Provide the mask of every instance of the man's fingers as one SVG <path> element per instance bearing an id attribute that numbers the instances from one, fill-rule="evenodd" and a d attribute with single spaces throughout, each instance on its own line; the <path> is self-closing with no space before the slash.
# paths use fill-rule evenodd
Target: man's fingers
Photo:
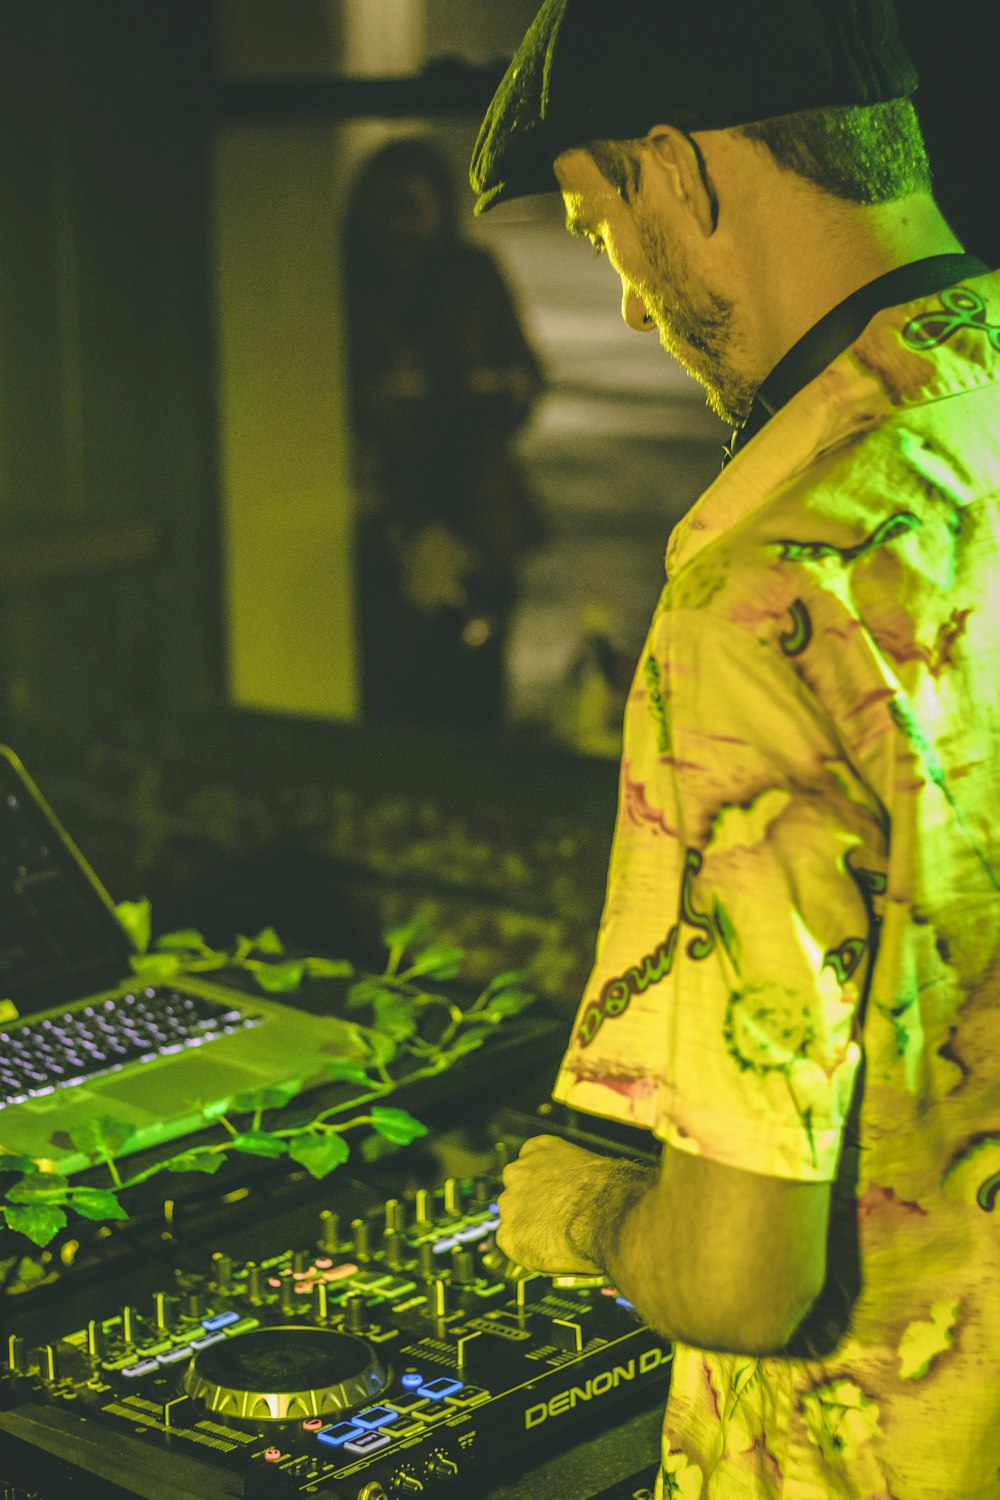
<path id="1" fill-rule="evenodd" d="M 549 1149 L 554 1145 L 564 1145 L 560 1138 L 546 1135 L 539 1135 L 527 1139 L 521 1147 L 519 1154 L 521 1158 L 539 1149 Z"/>

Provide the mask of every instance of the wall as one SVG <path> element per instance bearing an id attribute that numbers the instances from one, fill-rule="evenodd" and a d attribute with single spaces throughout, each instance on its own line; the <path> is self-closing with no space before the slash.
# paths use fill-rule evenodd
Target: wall
<path id="1" fill-rule="evenodd" d="M 0 135 L 0 534 L 0 726 L 8 737 L 25 725 L 57 735 L 69 728 L 113 735 L 155 734 L 187 705 L 202 706 L 218 699 L 221 634 L 217 620 L 215 428 L 206 148 L 212 60 L 211 11 L 198 0 L 105 0 L 84 6 L 47 0 L 0 10 L 5 128 Z"/>

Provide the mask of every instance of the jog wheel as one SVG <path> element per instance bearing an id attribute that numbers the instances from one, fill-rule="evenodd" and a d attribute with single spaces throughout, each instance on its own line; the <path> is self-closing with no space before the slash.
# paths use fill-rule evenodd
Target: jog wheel
<path id="1" fill-rule="evenodd" d="M 370 1344 L 349 1334 L 303 1326 L 287 1326 L 254 1330 L 214 1344 L 195 1354 L 180 1383 L 188 1396 L 203 1401 L 212 1413 L 256 1422 L 300 1420 L 333 1415 L 371 1400 L 387 1384 L 387 1375 Z"/>

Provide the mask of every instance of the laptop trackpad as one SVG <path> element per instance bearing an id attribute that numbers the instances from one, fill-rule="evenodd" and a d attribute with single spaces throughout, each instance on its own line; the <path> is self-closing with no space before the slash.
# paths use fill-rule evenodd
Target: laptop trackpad
<path id="1" fill-rule="evenodd" d="M 218 1101 L 240 1092 L 257 1088 L 269 1081 L 259 1073 L 247 1068 L 231 1066 L 220 1060 L 190 1058 L 177 1065 L 139 1071 L 130 1077 L 118 1079 L 112 1076 L 101 1081 L 100 1095 L 157 1114 L 165 1113 L 176 1114 L 187 1106 Z"/>

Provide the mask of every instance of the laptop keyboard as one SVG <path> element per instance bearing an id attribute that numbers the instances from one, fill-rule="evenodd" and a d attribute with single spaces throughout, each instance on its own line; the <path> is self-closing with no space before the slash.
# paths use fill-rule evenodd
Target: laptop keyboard
<path id="1" fill-rule="evenodd" d="M 0 1108 L 88 1081 L 132 1063 L 181 1052 L 262 1022 L 263 1018 L 245 1010 L 166 987 L 150 987 L 55 1016 L 0 1030 Z"/>

